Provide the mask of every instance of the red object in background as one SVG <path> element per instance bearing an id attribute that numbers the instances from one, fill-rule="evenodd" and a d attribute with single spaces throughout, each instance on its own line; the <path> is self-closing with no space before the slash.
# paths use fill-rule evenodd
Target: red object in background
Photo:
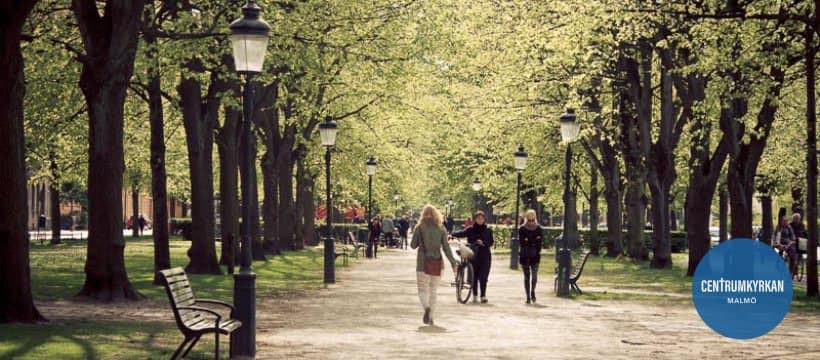
<path id="1" fill-rule="evenodd" d="M 351 222 L 356 215 L 361 219 L 363 219 L 365 213 L 365 209 L 361 207 L 351 207 L 345 209 L 343 217 L 345 222 Z M 326 219 L 326 214 L 327 214 L 325 206 L 320 205 L 316 207 L 315 214 L 315 219 L 319 219 L 323 220 Z"/>

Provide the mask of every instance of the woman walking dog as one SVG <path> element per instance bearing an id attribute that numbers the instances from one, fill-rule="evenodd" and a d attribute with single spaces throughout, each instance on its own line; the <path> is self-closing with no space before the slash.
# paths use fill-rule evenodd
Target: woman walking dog
<path id="1" fill-rule="evenodd" d="M 433 317 L 435 308 L 437 289 L 443 267 L 441 252 L 443 251 L 455 272 L 457 264 L 447 240 L 447 234 L 444 228 L 442 214 L 433 206 L 428 204 L 423 208 L 421 217 L 413 232 L 412 240 L 410 245 L 412 249 L 418 249 L 416 269 L 417 273 L 418 293 L 421 304 L 424 309 L 423 322 L 429 325 L 434 325 Z"/>

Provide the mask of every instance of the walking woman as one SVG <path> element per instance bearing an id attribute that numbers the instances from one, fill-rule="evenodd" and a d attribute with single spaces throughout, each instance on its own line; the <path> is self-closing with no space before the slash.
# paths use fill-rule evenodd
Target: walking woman
<path id="1" fill-rule="evenodd" d="M 519 261 L 523 269 L 524 279 L 524 287 L 527 299 L 526 304 L 535 303 L 536 299 L 535 292 L 540 261 L 540 252 L 542 247 L 543 237 L 543 232 L 540 226 L 537 222 L 536 212 L 530 208 L 524 215 L 525 222 L 518 230 L 518 235 L 520 246 Z"/>
<path id="2" fill-rule="evenodd" d="M 373 258 L 376 258 L 379 239 L 382 229 L 380 218 L 377 214 L 377 216 L 373 217 L 368 225 L 369 234 L 368 237 L 368 255 Z"/>
<path id="3" fill-rule="evenodd" d="M 458 238 L 467 238 L 468 243 L 472 248 L 475 254 L 471 261 L 474 269 L 475 275 L 471 287 L 473 291 L 473 301 L 476 302 L 478 295 L 478 288 L 480 288 L 481 299 L 481 303 L 487 303 L 486 292 L 487 281 L 491 265 L 491 249 L 494 242 L 492 230 L 487 226 L 485 213 L 478 210 L 474 216 L 474 223 L 469 227 L 461 231 L 453 233 L 452 236 Z"/>
<path id="4" fill-rule="evenodd" d="M 421 304 L 424 309 L 423 322 L 429 325 L 434 325 L 433 317 L 435 306 L 437 289 L 443 267 L 441 252 L 446 255 L 455 273 L 457 264 L 447 240 L 447 234 L 443 226 L 443 219 L 441 214 L 434 206 L 427 204 L 422 211 L 421 218 L 413 232 L 412 240 L 410 245 L 412 249 L 418 249 L 416 270 L 417 274 L 418 292 Z"/>

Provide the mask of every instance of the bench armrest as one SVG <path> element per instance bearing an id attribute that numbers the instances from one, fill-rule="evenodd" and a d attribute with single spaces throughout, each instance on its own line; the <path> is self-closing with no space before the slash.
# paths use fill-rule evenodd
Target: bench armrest
<path id="1" fill-rule="evenodd" d="M 194 306 L 190 306 L 188 307 L 178 307 L 177 310 L 188 310 L 205 312 L 210 314 L 216 317 L 215 326 L 215 328 L 219 328 L 219 324 L 221 320 L 222 316 L 218 313 L 215 311 L 206 308 Z"/>
<path id="2" fill-rule="evenodd" d="M 233 305 L 226 302 L 217 300 L 209 299 L 198 299 L 197 298 L 196 303 L 203 303 L 210 304 L 219 305 L 227 307 L 231 309 L 232 313 L 236 311 L 236 309 Z"/>

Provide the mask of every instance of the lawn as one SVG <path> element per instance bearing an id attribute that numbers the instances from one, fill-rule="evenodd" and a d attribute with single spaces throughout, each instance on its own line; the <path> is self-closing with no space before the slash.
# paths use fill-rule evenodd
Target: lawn
<path id="1" fill-rule="evenodd" d="M 6 324 L 0 325 L 0 358 L 40 359 L 44 358 L 65 359 L 164 359 L 169 358 L 181 340 L 181 336 L 173 323 L 145 321 L 112 321 L 88 318 L 82 319 L 56 320 L 36 325 Z M 31 259 L 32 283 L 35 300 L 39 302 L 70 299 L 81 288 L 84 278 L 83 269 L 86 251 L 85 242 L 71 241 L 57 246 L 32 244 Z M 297 295 L 305 291 L 322 288 L 322 252 L 316 248 L 302 251 L 290 252 L 261 261 L 254 262 L 254 270 L 257 274 L 257 297 L 275 297 L 291 294 Z M 153 274 L 153 246 L 150 238 L 126 238 L 126 266 L 131 282 L 142 295 L 163 303 L 166 296 L 162 287 L 152 285 Z M 226 275 L 190 275 L 197 297 L 232 301 L 233 277 Z M 186 251 L 191 243 L 174 237 L 170 244 L 172 266 L 184 266 L 187 262 Z M 203 338 L 188 358 L 212 358 L 213 340 Z M 227 349 L 227 339 L 223 338 L 222 349 Z M 170 309 L 163 307 L 158 310 L 170 313 Z M 336 266 L 342 266 L 340 258 Z"/>
<path id="2" fill-rule="evenodd" d="M 581 300 L 617 300 L 642 301 L 682 305 L 691 305 L 691 284 L 692 278 L 685 275 L 688 263 L 688 253 L 675 253 L 673 257 L 673 267 L 666 269 L 650 269 L 648 261 L 636 262 L 625 258 L 589 257 L 578 284 L 583 291 L 583 295 L 574 297 Z M 803 288 L 795 286 L 792 307 L 792 311 L 820 312 L 820 301 L 807 298 Z M 542 264 L 540 272 L 544 277 L 551 280 L 554 273 L 554 251 L 550 251 L 547 255 L 542 255 Z M 579 258 L 577 251 L 573 256 L 573 264 Z"/>

